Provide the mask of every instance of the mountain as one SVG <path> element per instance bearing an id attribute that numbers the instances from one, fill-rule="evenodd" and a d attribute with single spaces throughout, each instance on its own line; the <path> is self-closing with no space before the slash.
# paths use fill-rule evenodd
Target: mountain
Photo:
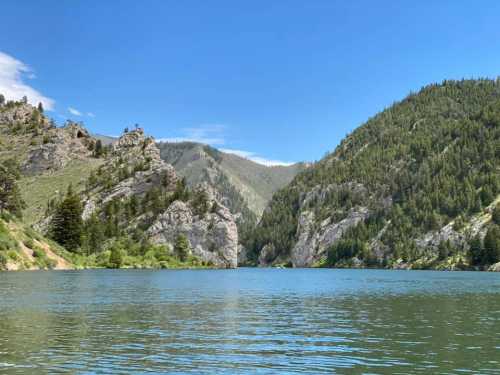
<path id="1" fill-rule="evenodd" d="M 83 184 L 93 170 L 103 163 L 102 159 L 93 157 L 93 151 L 96 141 L 83 126 L 69 121 L 62 127 L 56 127 L 55 123 L 45 116 L 42 109 L 36 108 L 22 101 L 11 101 L 0 106 L 0 162 L 3 163 L 7 160 L 16 160 L 20 167 L 22 174 L 19 184 L 22 196 L 27 203 L 23 215 L 24 223 L 32 224 L 42 219 L 46 210 L 47 202 L 66 190 L 71 183 L 77 191 L 83 189 Z"/>
<path id="2" fill-rule="evenodd" d="M 288 166 L 265 166 L 254 162 L 248 159 L 232 154 L 223 152 L 207 145 L 191 142 L 169 143 L 163 142 L 158 144 L 162 159 L 173 165 L 179 175 L 186 178 L 188 185 L 194 186 L 200 183 L 206 183 L 214 188 L 224 203 L 234 214 L 248 218 L 253 221 L 260 217 L 265 207 L 271 198 L 274 192 L 288 184 L 296 174 L 306 168 L 306 163 L 299 163 Z"/>
<path id="3" fill-rule="evenodd" d="M 99 134 L 92 134 L 92 135 L 96 140 L 100 140 L 103 145 L 106 146 L 114 144 L 118 139 L 119 137 L 108 136 Z"/>
<path id="4" fill-rule="evenodd" d="M 231 268 L 237 265 L 238 235 L 234 216 L 217 198 L 209 186 L 200 185 L 188 188 L 183 179 L 178 178 L 173 167 L 160 158 L 160 152 L 153 138 L 145 136 L 142 129 L 126 132 L 115 142 L 103 146 L 104 142 L 90 135 L 83 125 L 70 122 L 59 128 L 43 114 L 43 107 L 35 108 L 24 101 L 10 102 L 0 104 L 0 214 L 5 215 L 17 214 L 19 224 L 9 224 L 2 227 L 9 248 L 2 248 L 2 259 L 7 261 L 9 252 L 24 248 L 15 244 L 25 237 L 22 232 L 25 225 L 31 225 L 69 250 L 70 262 L 78 267 L 126 266 L 131 267 L 210 267 Z M 36 245 L 50 254 L 55 253 L 43 240 Z M 14 268 L 18 267 L 9 263 L 5 267 Z M 25 268 L 32 268 L 26 261 Z"/>
<path id="5" fill-rule="evenodd" d="M 287 166 L 265 166 L 234 154 L 221 151 L 208 145 L 194 142 L 158 142 L 161 158 L 166 162 L 173 165 L 178 175 L 185 178 L 189 186 L 194 187 L 201 183 L 205 183 L 212 187 L 226 206 L 239 218 L 244 218 L 251 222 L 255 222 L 259 218 L 274 192 L 290 183 L 294 176 L 307 167 L 307 163 L 297 163 Z M 95 134 L 92 136 L 101 141 L 103 145 L 110 145 L 116 142 L 119 138 Z"/>
<path id="6" fill-rule="evenodd" d="M 283 264 L 297 267 L 328 266 L 454 269 L 458 268 L 481 267 L 500 261 L 500 240 L 498 227 L 494 219 L 500 199 L 500 80 L 462 80 L 430 85 L 379 113 L 346 137 L 334 151 L 306 170 L 298 174 L 290 184 L 276 193 L 266 209 L 258 226 L 245 244 L 250 260 L 261 265 Z"/>
<path id="7" fill-rule="evenodd" d="M 123 134 L 112 146 L 106 161 L 89 178 L 84 195 L 83 219 L 89 222 L 94 221 L 103 222 L 105 238 L 129 236 L 137 240 L 146 240 L 154 244 L 165 245 L 173 250 L 178 237 L 182 235 L 187 238 L 193 254 L 208 263 L 221 268 L 232 268 L 237 266 L 238 235 L 235 221 L 228 209 L 215 197 L 209 187 L 201 185 L 188 189 L 183 180 L 179 179 L 173 167 L 160 158 L 160 152 L 153 138 L 145 136 L 141 128 Z"/>

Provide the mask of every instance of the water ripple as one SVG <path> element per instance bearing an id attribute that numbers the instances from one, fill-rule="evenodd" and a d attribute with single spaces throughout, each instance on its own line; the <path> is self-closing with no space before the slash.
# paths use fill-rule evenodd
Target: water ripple
<path id="1" fill-rule="evenodd" d="M 500 373 L 497 361 L 500 349 L 500 275 L 485 273 L 408 272 L 367 270 L 277 270 L 241 269 L 230 271 L 95 271 L 2 273 L 0 279 L 0 373 L 48 372 L 53 373 L 130 373 L 139 372 L 204 373 L 326 373 L 351 371 L 358 373 Z"/>

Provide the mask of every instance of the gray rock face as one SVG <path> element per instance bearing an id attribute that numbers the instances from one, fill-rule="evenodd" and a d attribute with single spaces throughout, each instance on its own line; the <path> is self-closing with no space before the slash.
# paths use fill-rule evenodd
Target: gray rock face
<path id="1" fill-rule="evenodd" d="M 149 160 L 154 164 L 162 164 L 163 162 L 160 157 L 160 152 L 153 138 L 145 136 L 143 130 L 139 128 L 139 129 L 128 132 L 121 136 L 118 141 L 113 144 L 113 152 L 115 156 L 118 156 L 129 162 L 145 160 Z"/>
<path id="2" fill-rule="evenodd" d="M 259 258 L 259 265 L 264 266 L 282 263 L 291 263 L 293 267 L 310 267 L 324 259 L 326 257 L 328 248 L 340 240 L 346 231 L 350 228 L 355 226 L 369 216 L 369 210 L 365 207 L 357 206 L 349 210 L 342 220 L 335 221 L 330 217 L 319 222 L 314 211 L 308 207 L 319 207 L 328 200 L 331 194 L 348 189 L 351 193 L 366 196 L 368 193 L 367 189 L 361 184 L 357 183 L 349 183 L 340 185 L 334 184 L 324 186 L 318 185 L 306 193 L 303 193 L 300 198 L 300 211 L 296 233 L 297 241 L 291 250 L 289 256 L 282 254 L 277 254 L 274 248 L 270 245 L 264 246 L 261 250 Z M 390 201 L 384 201 L 379 203 L 390 205 Z"/>
<path id="3" fill-rule="evenodd" d="M 95 144 L 95 139 L 92 138 L 85 128 L 77 124 L 71 123 L 62 128 L 53 128 L 44 130 L 47 143 L 39 145 L 31 146 L 27 158 L 22 166 L 23 173 L 27 175 L 34 175 L 45 171 L 58 170 L 64 167 L 72 160 L 82 160 L 91 157 L 91 150 Z"/>
<path id="4" fill-rule="evenodd" d="M 108 191 L 95 191 L 90 193 L 88 199 L 85 201 L 83 214 L 82 216 L 84 220 L 88 219 L 91 215 L 99 206 L 115 199 L 127 199 L 133 195 L 142 196 L 155 187 L 157 187 L 165 181 L 170 181 L 169 190 L 173 190 L 177 179 L 173 167 L 167 164 L 163 164 L 149 170 L 136 172 L 133 176 L 119 182 Z"/>
<path id="5" fill-rule="evenodd" d="M 467 242 L 467 237 L 462 233 L 457 232 L 453 228 L 453 222 L 452 222 L 442 228 L 438 231 L 431 232 L 427 233 L 422 237 L 415 240 L 417 247 L 424 249 L 431 249 L 436 250 L 441 242 L 449 241 L 452 246 L 456 248 L 462 248 Z"/>
<path id="6" fill-rule="evenodd" d="M 500 272 L 500 262 L 496 263 L 492 265 L 488 268 L 488 271 L 495 272 Z"/>
<path id="7" fill-rule="evenodd" d="M 298 240 L 291 252 L 291 260 L 294 267 L 309 267 L 313 265 L 324 257 L 328 248 L 340 239 L 348 229 L 355 226 L 368 217 L 369 213 L 368 209 L 364 207 L 358 207 L 351 210 L 346 218 L 338 222 L 333 222 L 329 219 L 324 220 L 321 224 L 319 228 L 315 229 L 314 213 L 307 211 L 303 211 L 300 216 L 297 230 L 298 236 Z"/>
<path id="8" fill-rule="evenodd" d="M 239 244 L 238 247 L 237 262 L 238 266 L 243 266 L 248 265 L 249 262 L 247 250 L 243 245 Z"/>
<path id="9" fill-rule="evenodd" d="M 473 216 L 465 226 L 465 227 L 458 231 L 454 230 L 454 221 L 450 222 L 439 230 L 427 233 L 423 236 L 415 240 L 417 247 L 429 250 L 436 250 L 441 242 L 449 241 L 452 246 L 458 249 L 468 250 L 469 246 L 468 243 L 470 239 L 478 235 L 481 237 L 485 236 L 487 230 L 487 226 L 491 220 L 491 215 L 494 208 L 498 204 L 498 200 L 495 200 L 482 212 Z"/>
<path id="10" fill-rule="evenodd" d="M 8 108 L 6 106 L 0 107 L 0 124 L 26 124 L 30 122 L 32 118 L 35 108 L 29 104 L 17 103 L 14 107 Z M 40 119 L 43 125 L 47 127 L 49 124 L 49 120 L 42 116 Z"/>
<path id="11" fill-rule="evenodd" d="M 180 234 L 184 234 L 188 238 L 193 254 L 221 268 L 236 268 L 238 255 L 238 237 L 237 228 L 234 219 L 228 209 L 220 205 L 216 212 L 207 214 L 201 217 L 195 215 L 191 207 L 186 203 L 179 201 L 175 201 L 164 213 L 160 215 L 148 230 L 147 234 L 153 243 L 174 245 L 176 239 Z"/>
<path id="12" fill-rule="evenodd" d="M 258 262 L 259 266 L 268 266 L 275 262 L 276 256 L 276 252 L 274 246 L 271 244 L 266 244 L 262 249 L 259 255 Z"/>

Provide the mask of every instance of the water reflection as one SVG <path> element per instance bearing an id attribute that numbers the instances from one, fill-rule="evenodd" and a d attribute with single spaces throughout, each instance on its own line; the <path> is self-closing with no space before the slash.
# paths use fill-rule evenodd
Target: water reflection
<path id="1" fill-rule="evenodd" d="M 325 373 L 352 371 L 373 373 L 454 372 L 500 373 L 500 275 L 487 273 L 456 273 L 350 270 L 277 270 L 242 269 L 231 271 L 97 271 L 0 273 L 0 372 L 12 373 L 39 372 L 140 372 L 157 371 L 231 373 L 239 372 L 258 373 L 294 372 Z"/>

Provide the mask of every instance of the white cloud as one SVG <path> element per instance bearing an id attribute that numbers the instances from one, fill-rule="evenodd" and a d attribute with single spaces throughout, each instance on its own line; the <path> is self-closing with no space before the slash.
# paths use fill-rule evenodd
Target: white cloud
<path id="1" fill-rule="evenodd" d="M 161 138 L 157 139 L 158 142 L 194 142 L 206 144 L 211 145 L 221 145 L 225 144 L 225 140 L 224 135 L 225 126 L 220 124 L 206 124 L 196 127 L 181 128 L 181 136 Z"/>
<path id="2" fill-rule="evenodd" d="M 233 154 L 252 161 L 256 163 L 270 167 L 273 166 L 289 166 L 295 164 L 294 162 L 289 162 L 277 160 L 269 159 L 263 157 L 258 155 L 253 152 L 246 151 L 242 150 L 228 149 L 221 148 L 220 151 L 227 153 Z"/>
<path id="3" fill-rule="evenodd" d="M 68 110 L 72 115 L 77 116 L 82 116 L 82 113 L 78 110 L 74 108 L 70 107 L 68 107 Z"/>
<path id="4" fill-rule="evenodd" d="M 39 92 L 25 83 L 24 84 L 23 78 L 34 79 L 36 77 L 29 66 L 7 54 L 0 52 L 0 93 L 4 95 L 7 100 L 19 100 L 24 96 L 28 97 L 28 102 L 33 105 L 36 105 L 41 102 L 46 110 L 52 111 L 55 103 L 53 99 L 44 96 Z"/>
<path id="5" fill-rule="evenodd" d="M 91 112 L 89 112 L 88 111 L 87 116 L 93 118 L 95 117 L 95 114 Z"/>

